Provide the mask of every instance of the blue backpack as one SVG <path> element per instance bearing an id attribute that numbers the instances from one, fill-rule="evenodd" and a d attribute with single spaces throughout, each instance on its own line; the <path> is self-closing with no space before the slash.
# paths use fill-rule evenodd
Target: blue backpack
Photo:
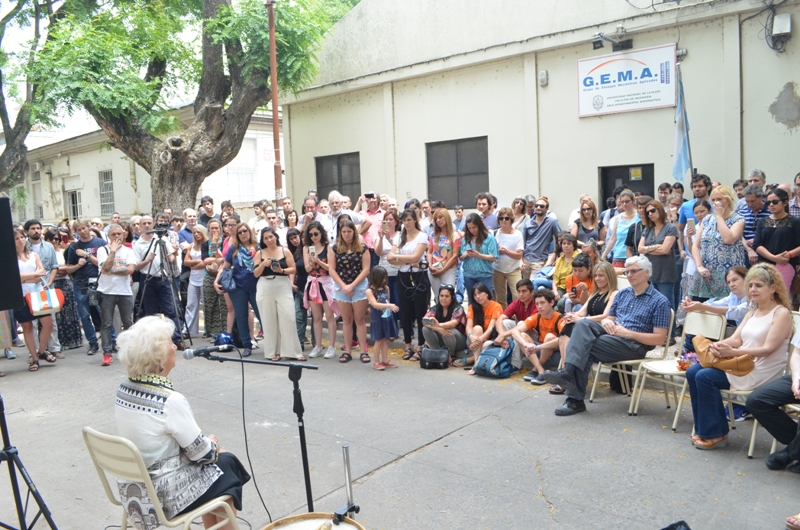
<path id="1" fill-rule="evenodd" d="M 481 352 L 476 362 L 473 369 L 477 375 L 495 378 L 507 378 L 516 370 L 511 363 L 513 349 L 515 346 L 515 341 L 507 338 L 509 345 L 506 349 L 498 346 L 491 347 Z"/>

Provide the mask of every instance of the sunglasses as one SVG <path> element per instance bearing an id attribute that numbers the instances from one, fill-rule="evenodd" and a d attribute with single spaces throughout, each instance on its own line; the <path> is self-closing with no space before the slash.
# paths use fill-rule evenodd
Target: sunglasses
<path id="1" fill-rule="evenodd" d="M 249 234 L 250 232 L 248 231 L 250 230 L 244 229 L 237 231 L 237 234 L 241 235 L 244 234 Z"/>
<path id="2" fill-rule="evenodd" d="M 319 232 L 309 232 L 309 236 L 312 237 L 317 237 L 321 235 L 321 233 Z"/>
<path id="3" fill-rule="evenodd" d="M 591 208 L 581 208 L 581 211 L 586 212 L 590 212 L 594 210 Z"/>
<path id="4" fill-rule="evenodd" d="M 451 284 L 441 284 L 439 290 L 440 291 L 444 289 L 450 290 L 454 290 L 454 286 Z"/>
<path id="5" fill-rule="evenodd" d="M 507 216 L 503 216 L 501 217 L 497 217 L 498 221 L 510 221 L 511 219 L 512 218 Z"/>
<path id="6" fill-rule="evenodd" d="M 777 205 L 781 203 L 782 201 L 778 199 L 773 199 L 775 200 L 771 200 L 765 201 L 767 205 Z"/>
<path id="7" fill-rule="evenodd" d="M 632 201 L 630 200 L 619 200 L 620 204 L 631 204 Z"/>
<path id="8" fill-rule="evenodd" d="M 547 205 L 543 205 L 537 204 L 533 207 L 536 208 L 547 208 Z"/>
<path id="9" fill-rule="evenodd" d="M 649 209 L 645 211 L 648 214 L 652 214 L 657 212 L 657 209 Z"/>

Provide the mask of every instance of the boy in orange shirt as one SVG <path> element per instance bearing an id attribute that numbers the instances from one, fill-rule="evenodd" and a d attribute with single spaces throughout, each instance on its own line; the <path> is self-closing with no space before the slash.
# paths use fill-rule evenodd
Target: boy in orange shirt
<path id="1" fill-rule="evenodd" d="M 534 295 L 534 299 L 538 312 L 517 325 L 512 331 L 512 336 L 520 346 L 520 349 L 532 363 L 536 374 L 530 381 L 535 385 L 541 385 L 547 383 L 542 376 L 545 370 L 543 366 L 558 348 L 558 336 L 566 323 L 559 312 L 555 311 L 555 292 L 546 289 L 537 291 Z M 537 340 L 532 339 L 528 332 L 537 330 Z"/>
<path id="2" fill-rule="evenodd" d="M 592 266 L 589 256 L 585 254 L 579 254 L 573 261 L 573 272 L 566 280 L 566 294 L 558 303 L 557 308 L 565 313 L 577 311 L 589 298 L 593 287 Z"/>

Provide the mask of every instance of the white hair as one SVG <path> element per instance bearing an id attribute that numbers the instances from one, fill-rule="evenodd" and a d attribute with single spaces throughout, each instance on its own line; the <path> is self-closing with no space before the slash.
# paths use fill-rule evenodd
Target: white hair
<path id="1" fill-rule="evenodd" d="M 338 191 L 334 190 L 329 193 L 328 198 L 328 202 L 332 201 L 335 197 L 338 197 L 341 201 L 344 197 Z"/>
<path id="2" fill-rule="evenodd" d="M 638 256 L 633 256 L 626 259 L 625 264 L 626 268 L 632 265 L 638 264 L 640 268 L 646 272 L 648 277 L 650 277 L 652 270 L 652 264 L 648 258 L 644 256 L 640 255 Z"/>
<path id="3" fill-rule="evenodd" d="M 159 375 L 172 345 L 172 336 L 176 328 L 172 321 L 162 316 L 148 316 L 140 319 L 129 329 L 121 333 L 118 337 L 117 342 L 119 349 L 119 359 L 126 369 L 129 376 L 133 377 L 151 374 Z"/>

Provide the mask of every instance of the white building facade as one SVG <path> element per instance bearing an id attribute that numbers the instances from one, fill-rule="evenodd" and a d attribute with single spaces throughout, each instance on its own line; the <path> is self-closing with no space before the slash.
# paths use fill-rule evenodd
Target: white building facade
<path id="1" fill-rule="evenodd" d="M 122 151 L 110 147 L 105 133 L 99 130 L 61 140 L 28 151 L 30 172 L 19 186 L 24 188 L 27 199 L 22 203 L 16 203 L 12 212 L 15 222 L 23 222 L 27 219 L 36 218 L 46 223 L 55 223 L 68 219 L 99 217 L 107 222 L 112 213 L 118 212 L 124 220 L 135 214 L 152 211 L 150 176 L 144 169 L 126 156 Z M 205 194 L 214 197 L 217 214 L 222 200 L 229 200 L 236 205 L 250 207 L 260 199 L 274 199 L 274 152 L 271 114 L 258 112 L 252 118 L 239 152 L 234 160 L 205 179 L 198 194 L 198 199 Z M 181 109 L 182 118 L 191 119 L 191 106 Z"/>
<path id="2" fill-rule="evenodd" d="M 615 185 L 626 184 L 655 196 L 655 186 L 672 180 L 675 121 L 675 106 L 579 118 L 578 102 L 583 80 L 579 78 L 577 62 L 613 53 L 611 41 L 594 50 L 593 36 L 601 32 L 616 40 L 633 39 L 630 53 L 661 46 L 673 46 L 680 64 L 686 98 L 694 168 L 727 185 L 756 167 L 765 171 L 770 182 L 790 182 L 800 169 L 800 148 L 800 35 L 771 40 L 786 45 L 783 54 L 770 49 L 763 35 L 768 13 L 762 3 L 747 0 L 660 2 L 645 10 L 643 0 L 482 1 L 364 0 L 336 25 L 321 49 L 317 82 L 284 105 L 287 173 L 293 177 L 292 195 L 299 196 L 310 188 L 374 189 L 397 197 L 400 203 L 411 197 L 441 199 L 450 207 L 460 203 L 473 208 L 475 192 L 488 189 L 506 206 L 519 194 L 545 195 L 564 221 L 583 192 L 603 200 Z M 800 1 L 790 0 L 775 11 L 800 21 Z"/>

